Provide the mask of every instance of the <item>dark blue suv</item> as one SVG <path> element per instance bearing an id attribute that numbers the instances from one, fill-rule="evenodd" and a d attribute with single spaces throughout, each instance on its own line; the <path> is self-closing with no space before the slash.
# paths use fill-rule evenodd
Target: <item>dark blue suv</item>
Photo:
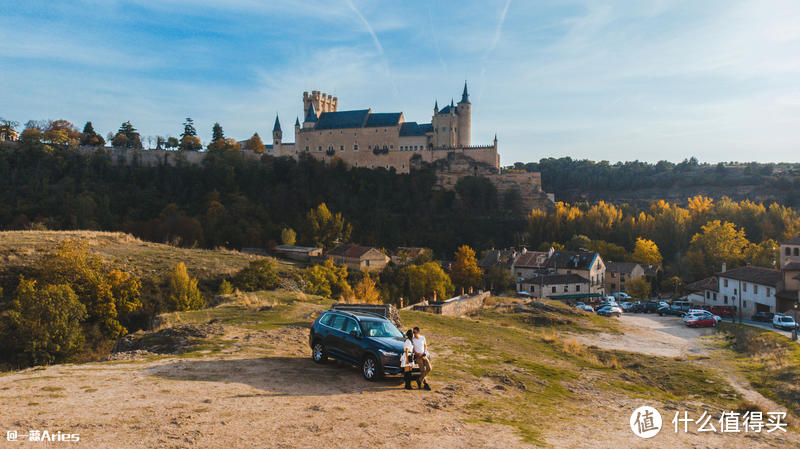
<path id="1" fill-rule="evenodd" d="M 400 358 L 403 353 L 404 336 L 393 323 L 380 315 L 363 312 L 347 312 L 333 309 L 324 312 L 312 323 L 309 338 L 313 360 L 318 363 L 324 363 L 329 357 L 361 368 L 364 378 L 368 380 L 376 380 L 387 374 L 401 374 Z"/>

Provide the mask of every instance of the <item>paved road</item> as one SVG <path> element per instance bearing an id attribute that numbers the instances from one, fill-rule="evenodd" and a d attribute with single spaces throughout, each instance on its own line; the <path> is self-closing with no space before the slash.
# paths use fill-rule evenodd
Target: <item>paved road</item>
<path id="1" fill-rule="evenodd" d="M 791 331 L 786 331 L 778 329 L 773 328 L 771 323 L 758 322 L 746 319 L 744 319 L 741 323 L 769 330 L 791 338 Z M 725 317 L 722 321 L 730 322 L 729 318 Z"/>

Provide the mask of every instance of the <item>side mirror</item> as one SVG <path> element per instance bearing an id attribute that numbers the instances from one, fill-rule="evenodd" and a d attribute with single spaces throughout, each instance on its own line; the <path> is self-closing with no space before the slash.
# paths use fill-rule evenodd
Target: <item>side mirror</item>
<path id="1" fill-rule="evenodd" d="M 360 338 L 360 335 L 358 331 L 354 330 L 350 332 L 350 335 L 356 338 Z"/>

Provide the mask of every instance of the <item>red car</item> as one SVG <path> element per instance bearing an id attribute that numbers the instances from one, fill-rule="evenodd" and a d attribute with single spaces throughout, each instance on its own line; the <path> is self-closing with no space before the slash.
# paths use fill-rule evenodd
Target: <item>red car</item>
<path id="1" fill-rule="evenodd" d="M 687 315 L 684 319 L 684 323 L 689 327 L 715 327 L 717 323 L 713 315 L 703 314 L 698 315 Z"/>

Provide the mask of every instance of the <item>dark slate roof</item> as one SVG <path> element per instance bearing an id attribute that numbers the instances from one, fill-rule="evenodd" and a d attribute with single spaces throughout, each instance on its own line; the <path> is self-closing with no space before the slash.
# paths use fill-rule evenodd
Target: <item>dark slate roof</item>
<path id="1" fill-rule="evenodd" d="M 548 252 L 532 251 L 528 251 L 523 254 L 519 255 L 514 263 L 514 267 L 525 267 L 544 268 L 547 262 L 548 258 Z"/>
<path id="2" fill-rule="evenodd" d="M 556 251 L 548 260 L 547 267 L 552 268 L 578 269 L 587 270 L 592 266 L 593 261 L 597 258 L 598 254 L 594 252 L 580 251 Z"/>
<path id="3" fill-rule="evenodd" d="M 703 291 L 708 290 L 715 291 L 719 292 L 719 282 L 717 277 L 713 276 L 688 284 L 687 289 L 691 291 Z"/>
<path id="4" fill-rule="evenodd" d="M 299 117 L 296 118 L 295 126 L 300 126 Z"/>
<path id="5" fill-rule="evenodd" d="M 330 129 L 353 128 L 360 128 L 364 126 L 370 113 L 369 109 L 365 110 L 354 110 L 348 111 L 326 112 L 320 114 L 318 122 L 314 129 Z"/>
<path id="6" fill-rule="evenodd" d="M 399 124 L 402 113 L 370 113 L 365 126 L 368 127 L 387 127 L 396 126 Z"/>
<path id="7" fill-rule="evenodd" d="M 656 264 L 649 264 L 641 266 L 644 268 L 646 276 L 656 276 L 661 269 L 661 266 Z"/>
<path id="8" fill-rule="evenodd" d="M 631 273 L 637 266 L 641 265 L 637 263 L 625 262 L 608 262 L 606 265 L 606 271 L 621 273 Z"/>
<path id="9" fill-rule="evenodd" d="M 419 124 L 419 126 L 423 133 L 433 132 L 433 127 L 431 123 L 427 123 L 425 124 Z"/>
<path id="10" fill-rule="evenodd" d="M 800 235 L 797 236 L 783 243 L 784 244 L 800 245 Z"/>
<path id="11" fill-rule="evenodd" d="M 456 106 L 449 105 L 447 106 L 446 106 L 439 111 L 439 114 L 449 114 L 451 110 L 452 109 L 454 113 L 458 113 L 458 110 Z"/>
<path id="12" fill-rule="evenodd" d="M 304 122 L 315 122 L 319 121 L 317 116 L 312 102 L 309 107 L 306 116 L 304 120 Z"/>
<path id="13" fill-rule="evenodd" d="M 462 95 L 461 103 L 469 103 L 469 96 L 467 88 L 467 82 L 465 81 L 464 87 Z"/>
<path id="14" fill-rule="evenodd" d="M 404 122 L 401 126 L 399 135 L 402 137 L 411 136 L 424 136 L 425 132 L 420 125 L 415 122 Z"/>
<path id="15" fill-rule="evenodd" d="M 514 248 L 500 250 L 496 249 L 489 250 L 478 262 L 479 267 L 486 268 L 494 266 L 510 267 L 517 253 Z"/>
<path id="16" fill-rule="evenodd" d="M 724 272 L 717 273 L 716 275 L 725 278 L 750 282 L 762 285 L 772 286 L 776 286 L 782 281 L 782 273 L 778 270 L 764 268 L 751 266 L 746 266 L 728 270 Z"/>
<path id="17" fill-rule="evenodd" d="M 273 132 L 276 131 L 281 131 L 281 126 L 280 124 L 278 115 L 276 113 L 276 118 L 275 123 L 273 128 Z"/>
<path id="18" fill-rule="evenodd" d="M 524 280 L 523 282 L 541 285 L 568 284 L 581 283 L 589 283 L 589 280 L 577 274 L 572 273 L 570 274 L 558 274 L 540 275 Z"/>

